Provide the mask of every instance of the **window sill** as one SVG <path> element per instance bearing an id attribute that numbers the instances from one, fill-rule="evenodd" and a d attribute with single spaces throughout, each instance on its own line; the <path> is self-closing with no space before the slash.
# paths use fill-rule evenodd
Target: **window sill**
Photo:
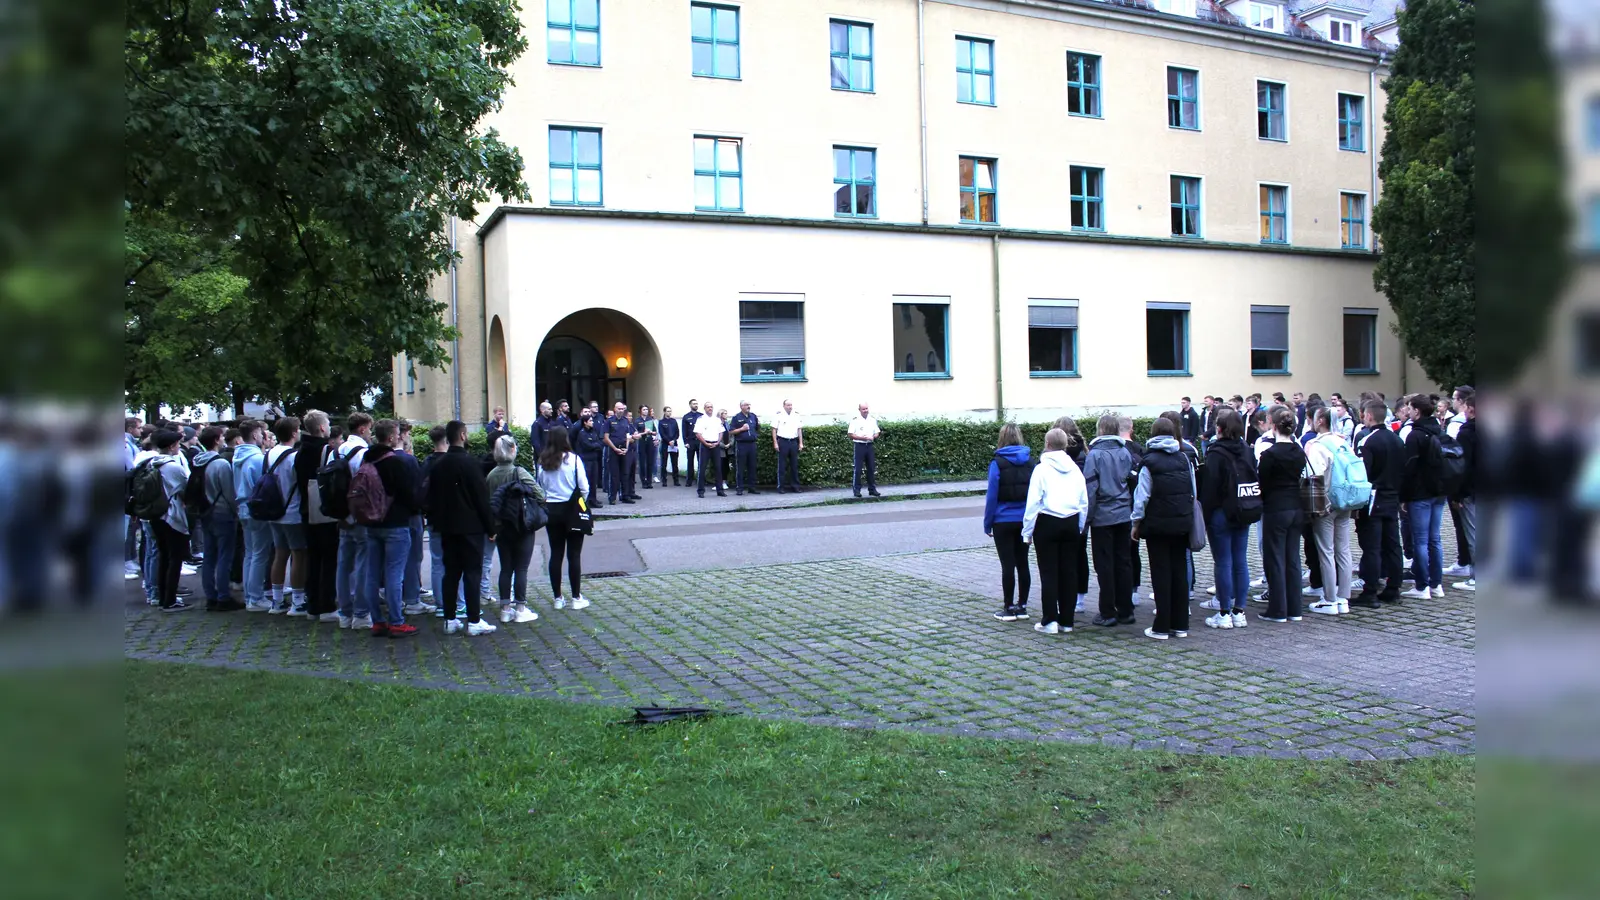
<path id="1" fill-rule="evenodd" d="M 1203 241 L 1204 239 L 1202 235 L 1173 234 L 1169 236 L 1172 240 L 1187 241 Z"/>
<path id="2" fill-rule="evenodd" d="M 1177 371 L 1152 370 L 1147 372 L 1147 377 L 1193 377 L 1191 372 L 1187 370 Z"/>
<path id="3" fill-rule="evenodd" d="M 1099 120 L 1103 120 L 1103 115 L 1099 114 L 1075 113 L 1069 111 L 1068 115 L 1071 118 L 1081 118 Z"/>
<path id="4" fill-rule="evenodd" d="M 984 227 L 998 227 L 999 223 L 997 222 L 991 222 L 972 220 L 960 219 L 960 225 L 972 225 Z"/>
<path id="5" fill-rule="evenodd" d="M 874 94 L 876 90 L 870 89 L 862 89 L 847 87 L 832 86 L 832 90 L 839 92 L 862 94 Z"/>
<path id="6" fill-rule="evenodd" d="M 549 205 L 556 208 L 585 208 L 594 209 L 603 208 L 603 202 L 597 203 L 561 202 L 551 201 Z"/>
<path id="7" fill-rule="evenodd" d="M 967 105 L 993 108 L 997 106 L 997 104 L 993 102 L 969 101 L 958 100 L 958 105 Z"/>
<path id="8" fill-rule="evenodd" d="M 1367 247 L 1363 245 L 1341 245 L 1341 250 L 1356 251 L 1368 251 Z"/>
<path id="9" fill-rule="evenodd" d="M 1342 146 L 1338 149 L 1344 152 L 1361 153 L 1363 154 L 1367 152 L 1365 148 L 1355 148 Z"/>
<path id="10" fill-rule="evenodd" d="M 564 61 L 551 60 L 547 59 L 547 63 L 551 65 L 568 67 L 598 69 L 602 67 L 600 63 L 587 63 Z"/>
<path id="11" fill-rule="evenodd" d="M 1041 378 L 1045 379 L 1064 378 L 1078 378 L 1082 376 L 1077 372 L 1059 372 L 1037 371 L 1029 371 L 1029 378 Z"/>
<path id="12" fill-rule="evenodd" d="M 782 382 L 805 382 L 808 380 L 805 375 L 787 376 L 783 375 L 771 376 L 749 376 L 741 375 L 740 379 L 741 383 L 759 383 Z"/>
<path id="13" fill-rule="evenodd" d="M 1290 246 L 1290 241 L 1286 240 L 1262 240 L 1260 243 L 1267 246 Z"/>
<path id="14" fill-rule="evenodd" d="M 1378 370 L 1374 369 L 1368 369 L 1356 370 L 1347 369 L 1343 372 L 1347 376 L 1375 376 L 1380 374 Z"/>
<path id="15" fill-rule="evenodd" d="M 1193 132 L 1197 133 L 1203 130 L 1197 126 L 1191 126 L 1171 125 L 1169 122 L 1169 130 L 1183 131 L 1188 132 Z"/>
<path id="16" fill-rule="evenodd" d="M 742 77 L 737 75 L 731 76 L 717 75 L 709 73 L 705 73 L 691 72 L 692 77 L 725 81 L 741 81 Z"/>
<path id="17" fill-rule="evenodd" d="M 1278 370 L 1258 370 L 1252 369 L 1250 373 L 1254 376 L 1291 376 L 1292 372 L 1286 369 Z"/>
<path id="18" fill-rule="evenodd" d="M 1267 137 L 1258 135 L 1258 140 L 1261 142 L 1288 144 L 1289 142 L 1287 138 L 1279 138 Z"/>
<path id="19" fill-rule="evenodd" d="M 839 219 L 862 220 L 875 220 L 879 217 L 875 214 L 863 214 L 841 213 L 835 212 L 834 218 Z"/>
<path id="20" fill-rule="evenodd" d="M 696 207 L 694 211 L 699 212 L 717 214 L 743 215 L 745 211 L 741 208 L 733 208 L 729 209 L 721 208 L 714 208 Z"/>
<path id="21" fill-rule="evenodd" d="M 1106 228 L 1092 228 L 1073 226 L 1070 230 L 1077 233 L 1083 233 L 1106 234 Z"/>
<path id="22" fill-rule="evenodd" d="M 951 380 L 952 376 L 947 373 L 900 373 L 898 372 L 894 374 L 894 380 Z"/>

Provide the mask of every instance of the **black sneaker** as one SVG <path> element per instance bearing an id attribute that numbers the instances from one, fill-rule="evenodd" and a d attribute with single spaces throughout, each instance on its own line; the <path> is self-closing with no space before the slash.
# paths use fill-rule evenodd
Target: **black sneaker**
<path id="1" fill-rule="evenodd" d="M 1114 616 L 1101 616 L 1092 620 L 1093 625 L 1105 627 L 1113 627 L 1123 623 Z"/>
<path id="2" fill-rule="evenodd" d="M 229 598 L 212 603 L 208 603 L 205 608 L 207 612 L 232 612 L 241 611 L 246 608 L 244 603 L 234 598 Z"/>
<path id="3" fill-rule="evenodd" d="M 751 488 L 748 492 L 753 495 L 758 495 L 761 493 L 759 490 Z"/>
<path id="4" fill-rule="evenodd" d="M 623 498 L 616 502 L 622 504 L 632 504 L 636 502 L 633 499 L 627 498 Z"/>
<path id="5" fill-rule="evenodd" d="M 1355 607 L 1359 607 L 1369 609 L 1382 609 L 1382 603 L 1375 597 L 1371 597 L 1363 595 L 1351 600 L 1350 604 Z"/>
<path id="6" fill-rule="evenodd" d="M 869 490 L 869 495 L 873 497 L 880 497 L 882 496 L 878 491 L 874 490 Z"/>
<path id="7" fill-rule="evenodd" d="M 1131 615 L 1126 617 L 1117 617 L 1117 624 L 1135 624 L 1136 620 L 1134 616 Z"/>
<path id="8" fill-rule="evenodd" d="M 160 607 L 161 611 L 170 613 L 181 612 L 195 609 L 196 607 L 185 602 L 182 598 L 178 598 L 170 605 Z"/>

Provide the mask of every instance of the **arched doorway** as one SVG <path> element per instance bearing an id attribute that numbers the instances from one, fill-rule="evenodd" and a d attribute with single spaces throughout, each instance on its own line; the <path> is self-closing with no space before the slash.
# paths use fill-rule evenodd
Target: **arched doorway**
<path id="1" fill-rule="evenodd" d="M 500 319 L 497 315 L 492 321 L 490 328 L 488 354 L 488 396 L 490 409 L 485 411 L 487 419 L 495 408 L 504 408 L 508 406 L 508 381 L 506 344 L 503 327 Z"/>
<path id="2" fill-rule="evenodd" d="M 575 409 L 596 399 L 604 409 L 619 401 L 633 407 L 643 403 L 658 407 L 663 396 L 661 354 L 647 331 L 632 317 L 612 309 L 590 308 L 567 315 L 552 327 L 541 344 L 535 361 L 535 388 L 537 400 L 556 403 L 565 398 Z"/>

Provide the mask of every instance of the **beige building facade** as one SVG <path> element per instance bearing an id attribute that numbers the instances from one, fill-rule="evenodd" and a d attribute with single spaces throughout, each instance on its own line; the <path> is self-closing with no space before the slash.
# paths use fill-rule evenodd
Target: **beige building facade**
<path id="1" fill-rule="evenodd" d="M 435 290 L 462 336 L 452 369 L 422 372 L 396 360 L 396 412 L 415 420 L 482 419 L 497 405 L 526 424 L 542 399 L 684 407 L 689 398 L 771 412 L 786 398 L 813 421 L 847 417 L 864 401 L 880 416 L 1041 419 L 1114 407 L 1146 414 L 1204 394 L 1420 388 L 1392 331 L 1388 303 L 1373 289 L 1371 220 L 1382 115 L 1383 45 L 1362 36 L 1354 45 L 1321 37 L 1287 8 L 1249 25 L 1248 4 L 1164 4 L 1176 12 L 1086 0 L 769 0 L 707 4 L 671 0 L 536 0 L 523 10 L 531 45 L 494 127 L 523 152 L 532 205 L 499 204 L 457 230 L 462 263 Z M 1360 14 L 1316 6 L 1315 22 Z"/>

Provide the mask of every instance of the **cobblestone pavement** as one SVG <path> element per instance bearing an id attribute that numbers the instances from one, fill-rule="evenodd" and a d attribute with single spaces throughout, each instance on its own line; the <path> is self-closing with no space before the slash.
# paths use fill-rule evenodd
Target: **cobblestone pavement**
<path id="1" fill-rule="evenodd" d="M 725 497 L 717 497 L 708 485 L 707 496 L 701 499 L 693 488 L 662 485 L 638 492 L 642 499 L 632 504 L 607 504 L 594 512 L 597 518 L 617 518 L 760 510 L 812 506 L 828 502 L 853 499 L 850 487 L 807 487 L 799 494 L 788 493 L 778 494 L 774 486 L 762 485 L 759 494 L 737 495 L 730 481 Z M 987 481 L 973 481 L 891 485 L 880 485 L 880 493 L 886 498 L 984 492 Z M 863 505 L 870 505 L 872 498 L 863 498 Z"/>
<path id="2" fill-rule="evenodd" d="M 1142 637 L 1152 606 L 1141 603 L 1138 627 L 1082 628 L 1055 638 L 991 618 L 999 596 L 997 567 L 990 549 L 960 549 L 747 568 L 648 574 L 591 581 L 584 589 L 594 606 L 582 612 L 556 611 L 540 601 L 541 620 L 478 638 L 444 637 L 435 618 L 416 639 L 398 641 L 262 614 L 162 614 L 145 606 L 131 581 L 123 645 L 127 656 L 471 690 L 497 691 L 609 704 L 704 703 L 749 714 L 835 724 L 1222 754 L 1320 758 L 1385 759 L 1474 751 L 1475 595 L 1447 589 L 1445 598 L 1279 626 L 1255 620 L 1242 632 L 1204 628 L 1199 602 L 1210 579 L 1209 553 L 1200 554 L 1192 638 L 1158 642 Z M 537 597 L 548 598 L 548 584 L 536 578 Z M 780 530 L 771 539 L 799 540 Z"/>

